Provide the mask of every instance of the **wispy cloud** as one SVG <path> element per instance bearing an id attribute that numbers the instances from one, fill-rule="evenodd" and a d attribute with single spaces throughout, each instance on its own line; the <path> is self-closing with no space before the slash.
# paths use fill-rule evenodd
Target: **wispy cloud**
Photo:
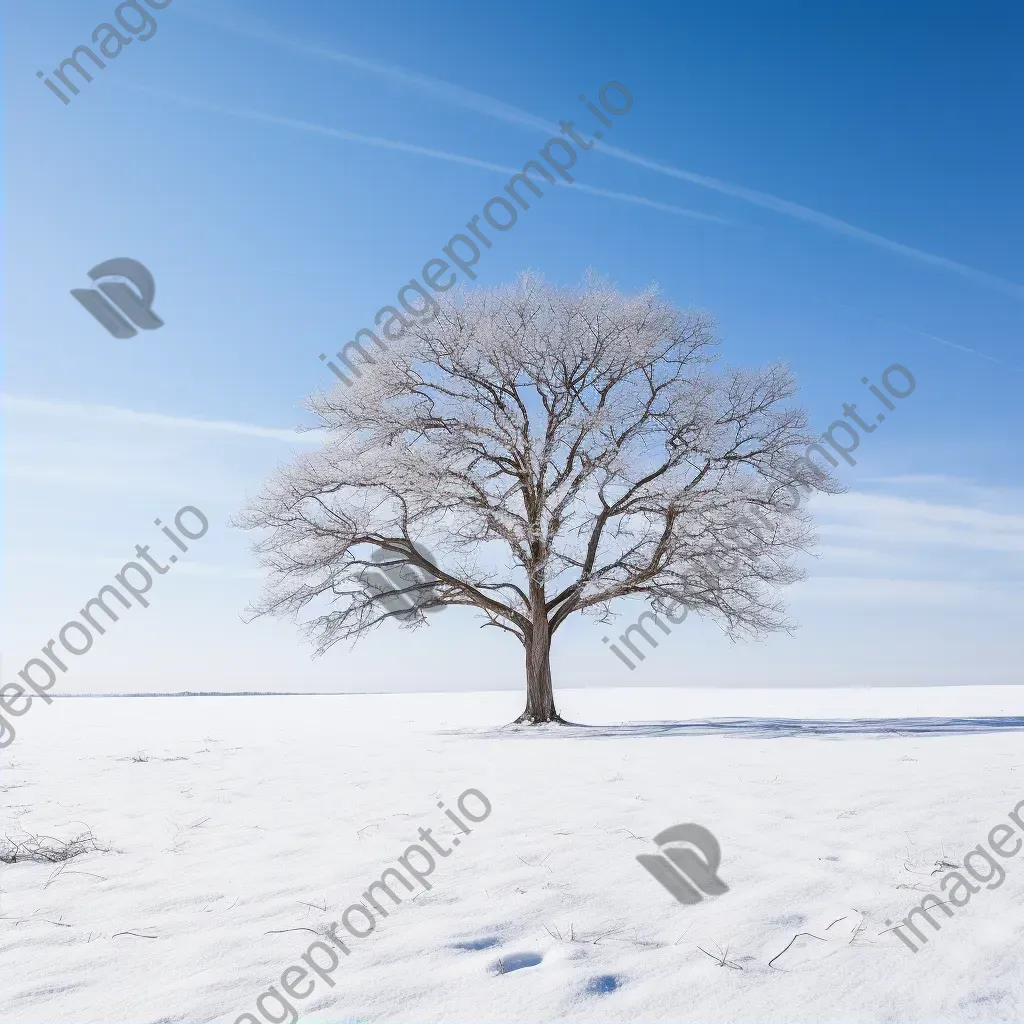
<path id="1" fill-rule="evenodd" d="M 79 554 L 13 551 L 6 558 L 6 565 L 16 567 L 22 566 L 37 572 L 44 568 L 50 568 L 66 572 L 70 568 L 117 573 L 125 564 L 124 552 L 109 556 L 83 556 Z M 238 580 L 265 580 L 268 572 L 262 568 L 249 568 L 196 561 L 181 560 L 175 568 L 175 575 L 185 575 L 224 578 Z"/>
<path id="2" fill-rule="evenodd" d="M 1024 571 L 1024 562 L 1018 556 L 1024 555 L 1024 516 L 1017 511 L 1019 503 L 1006 501 L 1008 493 L 987 488 L 990 508 L 963 505 L 952 494 L 947 502 L 857 491 L 816 499 L 815 511 L 820 517 L 817 531 L 825 542 L 836 541 L 845 546 L 862 546 L 874 551 L 897 548 L 906 553 L 913 549 L 921 553 L 926 546 L 933 550 L 921 556 L 921 568 L 934 569 L 940 546 L 946 553 L 987 551 L 1002 556 L 998 564 L 1008 573 Z M 1000 497 L 1005 502 L 1001 508 L 995 504 Z"/>
<path id="3" fill-rule="evenodd" d="M 1024 598 L 1024 582 L 979 582 L 937 579 L 911 580 L 880 576 L 817 576 L 797 586 L 793 593 L 793 604 L 835 604 L 847 607 L 857 605 L 875 609 L 886 606 L 896 609 L 935 607 L 957 608 L 963 611 L 969 606 L 987 606 L 995 608 L 1020 607 Z"/>
<path id="4" fill-rule="evenodd" d="M 801 204 L 761 191 L 684 169 L 602 142 L 597 144 L 595 151 L 656 173 L 689 183 L 804 222 L 852 239 L 955 274 L 977 285 L 1024 300 L 1024 286 L 959 262 L 902 243 Z M 224 30 L 256 39 L 300 55 L 328 60 L 381 76 L 445 103 L 525 128 L 559 135 L 558 126 L 526 111 L 481 93 L 420 73 L 286 38 L 279 31 L 259 28 L 247 20 L 232 24 L 212 21 L 204 16 L 200 19 L 215 24 Z"/>
<path id="5" fill-rule="evenodd" d="M 379 136 L 366 135 L 338 128 L 242 108 L 232 107 L 165 91 L 131 85 L 131 89 L 206 111 L 332 138 L 360 145 L 390 150 L 500 173 L 509 176 L 521 173 L 522 167 L 510 167 L 472 157 Z M 578 182 L 571 183 L 559 180 L 554 184 L 568 189 L 600 197 L 643 206 L 673 215 L 721 224 L 732 224 L 727 219 L 628 193 L 598 188 Z"/>
<path id="6" fill-rule="evenodd" d="M 320 434 L 317 430 L 303 431 L 269 427 L 233 421 L 211 420 L 138 411 L 110 406 L 60 402 L 5 395 L 0 396 L 0 401 L 5 411 L 88 420 L 92 422 L 115 422 L 143 426 L 154 426 L 182 430 L 231 434 L 270 439 L 294 444 L 309 445 L 320 443 Z"/>

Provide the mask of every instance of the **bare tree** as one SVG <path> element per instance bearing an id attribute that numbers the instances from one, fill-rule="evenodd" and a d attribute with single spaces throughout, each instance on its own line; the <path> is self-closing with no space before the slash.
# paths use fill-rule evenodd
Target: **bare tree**
<path id="1" fill-rule="evenodd" d="M 469 605 L 492 626 L 512 634 L 525 650 L 527 705 L 518 722 L 558 722 L 549 663 L 552 638 L 573 612 L 609 619 L 613 600 L 634 596 L 683 605 L 716 620 L 732 639 L 791 627 L 774 592 L 802 577 L 792 558 L 813 543 L 808 516 L 788 485 L 837 491 L 835 481 L 795 452 L 813 441 L 802 409 L 788 405 L 796 386 L 786 366 L 716 370 L 714 323 L 704 312 L 679 310 L 651 288 L 627 296 L 591 275 L 578 287 L 560 289 L 526 273 L 514 285 L 452 293 L 421 319 L 406 319 L 402 347 L 379 357 L 356 387 L 314 395 L 306 403 L 326 433 L 323 447 L 280 469 L 235 523 L 264 532 L 253 549 L 269 570 L 268 587 L 249 610 L 254 615 L 307 615 L 302 627 L 320 655 L 338 641 L 355 641 L 390 617 L 406 629 L 425 624 L 425 611 L 444 605 Z M 415 568 L 393 589 L 365 585 L 374 552 Z M 439 555 L 431 558 L 414 542 L 428 538 Z"/>

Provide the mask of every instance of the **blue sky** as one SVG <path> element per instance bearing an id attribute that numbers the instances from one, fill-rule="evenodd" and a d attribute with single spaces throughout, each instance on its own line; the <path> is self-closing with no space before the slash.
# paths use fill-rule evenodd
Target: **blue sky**
<path id="1" fill-rule="evenodd" d="M 796 370 L 811 417 L 823 430 L 847 402 L 874 402 L 860 381 L 898 362 L 912 370 L 918 385 L 841 471 L 850 493 L 815 503 L 822 540 L 807 581 L 787 595 L 800 631 L 756 645 L 730 645 L 711 624 L 687 621 L 631 674 L 599 642 L 609 630 L 583 620 L 559 638 L 555 685 L 817 685 L 1018 682 L 1023 569 L 1022 458 L 1014 439 L 1024 365 L 1020 345 L 1024 296 L 1020 40 L 1024 14 L 1010 4 L 599 4 L 450 5 L 176 1 L 156 12 L 153 38 L 133 41 L 65 107 L 39 80 L 113 15 L 113 1 L 56 0 L 6 10 L 7 224 L 4 405 L 5 489 L 3 658 L 8 679 L 146 542 L 165 555 L 154 519 L 193 504 L 209 515 L 211 529 L 153 589 L 151 608 L 127 613 L 64 678 L 68 690 L 237 689 L 419 689 L 522 684 L 521 654 L 510 638 L 482 635 L 468 612 L 449 610 L 414 635 L 389 629 L 313 663 L 289 623 L 242 624 L 238 616 L 260 583 L 247 538 L 225 522 L 290 449 L 301 398 L 332 380 L 317 357 L 349 340 L 508 180 L 497 167 L 522 167 L 551 135 L 542 124 L 574 119 L 585 133 L 595 124 L 578 98 L 614 79 L 629 87 L 634 106 L 572 170 L 581 188 L 554 188 L 479 260 L 479 282 L 496 284 L 531 266 L 555 281 L 574 282 L 591 266 L 629 290 L 655 280 L 673 301 L 708 308 L 719 320 L 725 360 L 752 365 L 783 357 Z M 109 337 L 70 296 L 95 264 L 120 255 L 139 259 L 154 273 L 161 329 L 121 341 Z M 624 604 L 617 634 L 643 609 Z"/>

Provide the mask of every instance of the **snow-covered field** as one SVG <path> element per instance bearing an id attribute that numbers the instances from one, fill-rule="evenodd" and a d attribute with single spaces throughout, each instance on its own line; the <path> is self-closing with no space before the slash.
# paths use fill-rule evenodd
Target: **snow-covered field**
<path id="1" fill-rule="evenodd" d="M 499 730 L 522 709 L 520 693 L 250 698 L 66 699 L 34 709 L 0 766 L 0 832 L 18 841 L 29 834 L 69 840 L 90 830 L 101 848 L 62 863 L 0 863 L 0 1020 L 5 1024 L 234 1021 L 295 1019 L 274 997 L 255 1003 L 281 976 L 428 829 L 451 853 L 437 857 L 428 892 L 418 886 L 364 938 L 347 937 L 351 955 L 305 999 L 288 999 L 303 1021 L 402 1020 L 1020 1021 L 1024 1002 L 1024 853 L 1005 859 L 1005 884 L 978 892 L 915 954 L 889 932 L 940 878 L 1024 800 L 1024 718 L 994 726 L 971 718 L 1024 715 L 1024 686 L 881 691 L 595 690 L 557 693 L 561 712 L 587 729 Z M 637 862 L 636 854 L 657 852 L 652 835 L 686 821 L 710 828 L 722 846 L 720 874 L 730 891 L 693 905 L 678 904 Z M 443 813 L 470 787 L 485 794 L 493 810 L 465 836 Z M 866 724 L 848 719 L 936 718 L 933 722 Z M 820 719 L 813 729 L 764 719 Z M 710 718 L 734 720 L 697 726 L 673 724 Z"/>

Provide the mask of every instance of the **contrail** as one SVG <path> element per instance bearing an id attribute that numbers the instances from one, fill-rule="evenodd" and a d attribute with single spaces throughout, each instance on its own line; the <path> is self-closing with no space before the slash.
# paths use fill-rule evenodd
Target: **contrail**
<path id="1" fill-rule="evenodd" d="M 925 338 L 951 348 L 964 352 L 976 355 L 984 359 L 1009 368 L 1018 372 L 1024 372 L 1024 367 L 1009 362 L 979 350 L 906 325 L 894 322 L 867 312 L 859 308 L 840 303 L 839 307 L 859 316 L 864 316 L 887 327 Z"/>
<path id="2" fill-rule="evenodd" d="M 901 325 L 902 330 L 931 340 L 955 349 L 977 355 L 985 359 L 1020 372 L 1024 372 L 1024 368 L 1011 363 L 973 348 L 965 346 L 917 329 Z"/>
<path id="3" fill-rule="evenodd" d="M 480 159 L 397 140 L 357 133 L 342 129 L 242 108 L 237 108 L 127 83 L 121 83 L 122 87 L 207 111 L 333 138 L 361 145 L 391 150 L 501 173 L 510 176 L 520 173 L 522 168 L 509 167 Z M 588 194 L 643 206 L 678 216 L 727 225 L 733 222 L 717 216 L 664 203 L 632 194 L 598 188 L 576 182 L 571 183 L 559 180 L 553 184 Z"/>
<path id="4" fill-rule="evenodd" d="M 809 223 L 829 231 L 958 275 L 977 285 L 1024 300 L 1024 286 L 970 266 L 899 242 L 798 203 L 740 185 L 673 166 L 600 141 L 594 150 L 614 158 Z M 298 54 L 332 61 L 388 78 L 447 103 L 522 127 L 554 134 L 560 133 L 558 126 L 526 111 L 481 93 L 420 73 L 284 38 L 276 32 L 246 26 L 232 25 L 202 17 L 203 21 L 227 31 L 263 41 Z"/>

